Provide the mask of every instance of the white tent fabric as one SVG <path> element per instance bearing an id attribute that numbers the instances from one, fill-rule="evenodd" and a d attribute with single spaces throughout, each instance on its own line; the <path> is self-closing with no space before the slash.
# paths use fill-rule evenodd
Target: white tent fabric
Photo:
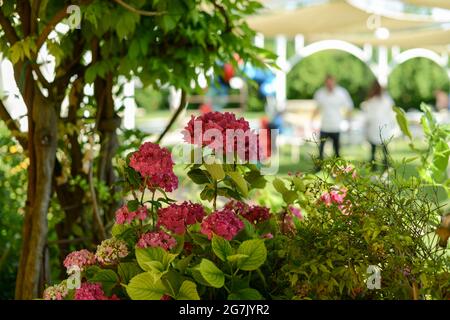
<path id="1" fill-rule="evenodd" d="M 297 34 L 302 34 L 306 36 L 314 34 L 331 32 L 365 32 L 369 31 L 367 20 L 374 14 L 357 8 L 345 1 L 334 1 L 329 3 L 304 7 L 293 10 L 277 10 L 271 11 L 257 15 L 248 19 L 249 26 L 268 37 L 282 34 L 289 37 L 293 37 Z M 411 28 L 425 26 L 435 22 L 430 18 L 417 15 L 404 14 L 392 16 L 380 16 L 379 20 L 380 26 L 393 30 Z"/>
<path id="2" fill-rule="evenodd" d="M 450 9 L 450 0 L 402 0 L 406 3 L 408 3 L 419 6 L 432 7 L 442 8 L 446 9 Z"/>
<path id="3" fill-rule="evenodd" d="M 440 47 L 440 51 L 444 50 L 450 42 L 450 29 L 447 30 L 443 29 L 419 29 L 415 30 L 408 30 L 393 32 L 392 31 L 388 39 L 379 39 L 375 37 L 373 32 L 357 33 L 327 33 L 311 35 L 305 38 L 309 42 L 313 42 L 321 40 L 332 39 L 347 41 L 357 45 L 371 44 L 374 45 L 397 46 L 404 48 L 427 47 Z"/>

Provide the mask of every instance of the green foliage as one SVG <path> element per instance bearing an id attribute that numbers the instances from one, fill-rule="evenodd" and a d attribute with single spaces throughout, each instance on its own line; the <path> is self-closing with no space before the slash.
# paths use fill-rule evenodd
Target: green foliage
<path id="1" fill-rule="evenodd" d="M 441 89 L 445 91 L 449 91 L 449 79 L 446 71 L 435 63 L 425 58 L 415 58 L 404 63 L 396 67 L 392 72 L 389 78 L 388 88 L 396 104 L 407 110 L 412 108 L 419 109 L 422 102 L 433 104 L 435 100 L 434 94 L 436 90 Z"/>
<path id="2" fill-rule="evenodd" d="M 287 75 L 287 95 L 289 99 L 311 99 L 317 89 L 324 85 L 324 81 L 326 74 L 331 74 L 335 76 L 338 84 L 342 86 L 348 90 L 356 107 L 365 99 L 369 89 L 375 79 L 374 75 L 364 63 L 355 57 L 347 53 L 333 50 L 320 52 L 310 56 L 300 61 Z"/>
<path id="3" fill-rule="evenodd" d="M 447 198 L 450 198 L 450 180 L 447 172 L 450 154 L 450 126 L 447 124 L 439 124 L 433 116 L 431 107 L 423 102 L 420 107 L 423 114 L 420 120 L 426 144 L 426 150 L 420 150 L 416 145 L 418 144 L 413 139 L 409 129 L 407 120 L 403 111 L 398 108 L 393 108 L 397 114 L 397 121 L 402 131 L 410 140 L 410 148 L 417 155 L 412 158 L 404 160 L 409 161 L 420 157 L 421 165 L 418 170 L 420 178 L 426 183 L 432 184 L 433 186 L 443 188 L 447 193 Z"/>
<path id="4" fill-rule="evenodd" d="M 0 299 L 12 299 L 14 296 L 15 280 L 17 272 L 20 251 L 21 239 L 21 232 L 23 220 L 23 205 L 26 195 L 26 169 L 28 165 L 28 160 L 24 155 L 22 149 L 14 139 L 10 135 L 3 123 L 0 122 L 0 203 L 1 210 L 0 219 Z"/>
<path id="5" fill-rule="evenodd" d="M 449 268 L 446 250 L 438 247 L 435 231 L 439 218 L 438 205 L 425 191 L 425 187 L 417 180 L 399 178 L 395 172 L 386 179 L 373 179 L 364 167 L 359 167 L 355 176 L 353 170 L 346 171 L 348 164 L 341 160 L 324 164 L 325 178 L 309 179 L 305 176 L 297 176 L 286 179 L 294 185 L 293 179 L 302 179 L 306 188 L 306 200 L 299 197 L 294 202 L 303 208 L 304 220 L 295 224 L 295 232 L 286 234 L 287 238 L 280 236 L 275 236 L 277 244 L 268 265 L 274 265 L 271 278 L 272 286 L 278 288 L 275 298 L 314 299 L 412 299 L 413 287 L 418 288 L 418 296 L 422 298 L 429 296 L 440 299 L 447 296 L 433 287 L 449 285 L 435 277 L 448 275 Z M 381 290 L 369 290 L 366 284 L 368 265 L 374 265 L 381 268 Z M 332 190 L 345 190 L 345 199 L 327 202 L 322 195 Z"/>

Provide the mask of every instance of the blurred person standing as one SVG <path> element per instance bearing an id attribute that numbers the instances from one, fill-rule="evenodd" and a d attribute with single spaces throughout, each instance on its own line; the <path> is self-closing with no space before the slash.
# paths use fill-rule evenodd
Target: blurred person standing
<path id="1" fill-rule="evenodd" d="M 320 141 L 319 150 L 319 157 L 322 161 L 325 143 L 328 139 L 332 140 L 334 152 L 336 157 L 340 157 L 340 139 L 341 125 L 345 114 L 349 114 L 354 107 L 353 102 L 348 91 L 344 88 L 337 85 L 334 76 L 328 74 L 325 79 L 325 86 L 317 90 L 314 95 L 314 99 L 317 103 L 317 107 L 312 116 L 312 121 L 320 112 L 321 116 Z"/>
<path id="2" fill-rule="evenodd" d="M 376 170 L 375 157 L 377 149 L 381 148 L 383 153 L 384 158 L 383 161 L 384 169 L 388 169 L 388 156 L 389 154 L 386 142 L 392 138 L 396 124 L 395 114 L 392 108 L 394 105 L 394 101 L 390 96 L 381 86 L 376 80 L 370 90 L 366 101 L 365 101 L 360 105 L 365 117 L 365 126 L 367 139 L 371 146 L 371 156 L 372 170 Z"/>

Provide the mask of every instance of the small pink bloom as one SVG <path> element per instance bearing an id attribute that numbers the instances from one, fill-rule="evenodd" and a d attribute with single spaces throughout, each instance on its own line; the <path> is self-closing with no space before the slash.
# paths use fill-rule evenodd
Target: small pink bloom
<path id="1" fill-rule="evenodd" d="M 198 222 L 201 222 L 205 214 L 204 208 L 199 204 L 195 204 L 186 201 L 181 204 L 171 204 L 169 207 L 160 209 L 158 211 L 159 218 L 158 219 L 158 226 L 164 226 L 168 230 L 172 231 L 176 234 L 183 235 L 189 225 L 192 225 Z"/>
<path id="2" fill-rule="evenodd" d="M 96 258 L 94 254 L 85 249 L 80 250 L 72 252 L 73 253 L 68 254 L 64 261 L 64 266 L 68 269 L 72 267 L 73 266 L 75 266 L 79 267 L 81 271 L 85 269 L 87 267 L 95 264 L 96 262 Z"/>
<path id="3" fill-rule="evenodd" d="M 139 150 L 134 153 L 133 154 L 130 159 L 130 167 L 140 173 L 142 177 L 146 179 L 148 187 L 153 189 L 158 187 L 163 189 L 168 192 L 175 190 L 178 186 L 178 180 L 173 171 L 174 162 L 173 161 L 169 150 L 165 148 L 161 148 L 158 144 L 147 142 L 140 146 Z"/>
<path id="4" fill-rule="evenodd" d="M 289 209 L 292 214 L 298 218 L 298 219 L 303 220 L 303 215 L 301 214 L 301 210 L 293 206 L 289 206 Z"/>
<path id="5" fill-rule="evenodd" d="M 212 238 L 213 234 L 220 236 L 227 240 L 232 240 L 236 236 L 238 232 L 244 228 L 244 224 L 237 216 L 234 212 L 229 209 L 222 209 L 224 210 L 214 212 L 208 216 L 204 219 L 201 225 L 201 233 L 202 233 L 208 236 L 208 240 Z"/>
<path id="6" fill-rule="evenodd" d="M 271 239 L 273 238 L 273 234 L 271 233 L 267 233 L 263 235 L 262 234 L 261 238 L 266 239 Z"/>
<path id="7" fill-rule="evenodd" d="M 165 232 L 161 230 L 154 232 L 149 232 L 142 235 L 138 241 L 137 245 L 139 248 L 156 247 L 160 247 L 167 251 L 171 249 L 176 246 L 176 241 L 172 236 Z"/>

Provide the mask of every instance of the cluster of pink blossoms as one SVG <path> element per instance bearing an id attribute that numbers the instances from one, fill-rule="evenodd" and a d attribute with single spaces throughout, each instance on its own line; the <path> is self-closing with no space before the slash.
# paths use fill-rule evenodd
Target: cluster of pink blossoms
<path id="1" fill-rule="evenodd" d="M 77 300 L 119 300 L 117 296 L 113 295 L 112 297 L 107 297 L 104 292 L 100 283 L 89 283 L 85 282 L 81 284 L 80 288 L 76 289 L 74 299 Z"/>
<path id="2" fill-rule="evenodd" d="M 259 151 L 259 136 L 251 130 L 248 122 L 243 118 L 237 119 L 233 113 L 210 112 L 197 117 L 192 116 L 183 132 L 184 138 L 186 142 L 200 146 L 207 146 L 217 152 L 221 152 L 225 155 L 231 153 L 237 153 L 244 160 L 253 161 L 260 158 Z M 239 150 L 244 150 L 242 155 Z"/>
<path id="3" fill-rule="evenodd" d="M 351 165 L 348 165 L 344 167 L 338 167 L 335 171 L 334 169 L 333 175 L 336 176 L 342 175 L 351 174 L 351 175 L 353 179 L 357 178 L 358 175 L 357 174 L 356 168 Z"/>
<path id="4" fill-rule="evenodd" d="M 335 188 L 328 192 L 323 193 L 320 198 L 320 199 L 325 205 L 325 206 L 329 207 L 333 204 L 336 204 L 341 212 L 345 215 L 347 215 L 351 214 L 351 209 L 352 205 L 350 201 L 345 199 L 347 195 L 347 189 L 343 187 L 339 189 Z"/>
<path id="5" fill-rule="evenodd" d="M 65 281 L 62 282 L 53 286 L 50 286 L 45 289 L 43 294 L 43 298 L 46 300 L 62 300 L 66 297 L 68 293 L 68 289 Z"/>
<path id="6" fill-rule="evenodd" d="M 101 244 L 97 246 L 97 250 L 95 255 L 97 260 L 102 264 L 109 265 L 118 263 L 120 259 L 126 257 L 129 253 L 126 243 L 122 240 L 114 238 L 104 240 Z"/>
<path id="7" fill-rule="evenodd" d="M 142 221 L 146 219 L 148 214 L 148 210 L 146 206 L 140 206 L 136 211 L 130 212 L 128 209 L 127 205 L 124 205 L 116 211 L 116 223 L 119 224 L 124 224 L 125 222 L 130 223 L 135 219 L 138 219 Z"/>
<path id="8" fill-rule="evenodd" d="M 187 227 L 196 223 L 201 222 L 205 214 L 204 208 L 199 204 L 195 204 L 186 201 L 181 204 L 171 204 L 169 207 L 160 209 L 158 211 L 158 226 L 163 226 L 167 229 L 179 235 L 183 235 L 185 232 Z"/>
<path id="9" fill-rule="evenodd" d="M 141 248 L 154 247 L 160 247 L 166 250 L 169 250 L 176 246 L 176 241 L 172 236 L 165 232 L 161 230 L 154 232 L 148 232 L 142 235 L 138 241 L 137 246 L 137 247 Z"/>
<path id="10" fill-rule="evenodd" d="M 270 217 L 270 212 L 268 208 L 256 205 L 250 206 L 247 204 L 240 201 L 234 201 L 234 200 L 227 203 L 224 208 L 226 209 L 233 210 L 236 214 L 241 216 L 246 219 L 251 223 L 256 224 L 268 220 Z"/>
<path id="11" fill-rule="evenodd" d="M 96 264 L 96 258 L 94 254 L 85 249 L 81 250 L 72 252 L 66 256 L 66 257 L 63 263 L 66 268 L 68 269 L 74 266 L 79 267 L 82 272 L 86 267 Z"/>
<path id="12" fill-rule="evenodd" d="M 132 155 L 130 159 L 130 167 L 139 172 L 144 179 L 146 179 L 147 185 L 151 190 L 158 187 L 163 189 L 168 192 L 175 190 L 178 186 L 178 179 L 173 170 L 174 163 L 172 159 L 170 151 L 166 148 L 162 148 L 157 144 L 146 142 L 140 146 L 139 150 Z"/>
<path id="13" fill-rule="evenodd" d="M 203 221 L 201 225 L 201 233 L 202 233 L 208 236 L 208 240 L 212 238 L 213 234 L 220 236 L 229 241 L 233 239 L 238 233 L 238 232 L 244 228 L 244 224 L 232 210 L 228 209 L 222 209 L 224 210 L 214 212 L 210 215 L 206 217 Z"/>

